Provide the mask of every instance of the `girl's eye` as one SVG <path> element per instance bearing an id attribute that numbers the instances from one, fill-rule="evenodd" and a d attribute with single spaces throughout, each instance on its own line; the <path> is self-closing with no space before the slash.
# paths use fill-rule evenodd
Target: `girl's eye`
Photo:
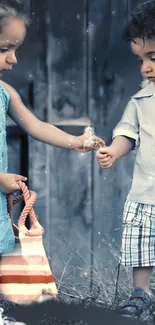
<path id="1" fill-rule="evenodd" d="M 155 57 L 153 57 L 152 56 L 151 61 L 155 62 Z"/>
<path id="2" fill-rule="evenodd" d="M 4 53 L 8 51 L 8 48 L 0 48 L 0 53 Z"/>

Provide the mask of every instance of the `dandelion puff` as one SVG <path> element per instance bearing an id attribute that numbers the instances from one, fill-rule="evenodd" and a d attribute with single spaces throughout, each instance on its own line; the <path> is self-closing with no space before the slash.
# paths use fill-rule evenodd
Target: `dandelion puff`
<path id="1" fill-rule="evenodd" d="M 89 147 L 93 146 L 96 142 L 95 137 L 96 139 L 94 128 L 89 126 L 87 127 L 86 127 L 84 131 L 85 139 L 85 144 L 84 142 L 85 147 Z"/>

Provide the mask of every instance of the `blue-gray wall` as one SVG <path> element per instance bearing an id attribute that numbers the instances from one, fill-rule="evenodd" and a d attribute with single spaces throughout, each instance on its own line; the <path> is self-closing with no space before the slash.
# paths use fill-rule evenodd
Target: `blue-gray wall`
<path id="1" fill-rule="evenodd" d="M 74 133 L 79 132 L 79 124 L 84 128 L 89 122 L 86 118 L 90 119 L 98 134 L 109 144 L 111 140 L 112 130 L 120 118 L 131 95 L 138 90 L 141 79 L 136 59 L 132 55 L 128 45 L 122 41 L 120 35 L 123 24 L 136 4 L 143 1 L 120 0 L 88 1 L 54 0 L 49 3 L 48 9 L 45 14 L 44 3 L 32 0 L 34 11 L 34 22 L 30 28 L 27 40 L 19 53 L 19 63 L 12 76 L 6 75 L 5 79 L 11 82 L 20 92 L 24 100 L 28 102 L 28 82 L 34 79 L 34 106 L 30 107 L 38 117 L 49 122 L 63 124 L 65 130 L 70 130 Z M 38 197 L 35 207 L 40 221 L 45 229 L 45 245 L 56 278 L 61 291 L 83 297 L 89 294 L 89 289 L 93 287 L 93 292 L 98 291 L 98 299 L 111 301 L 114 297 L 116 277 L 116 269 L 119 259 L 122 224 L 121 219 L 124 201 L 131 185 L 134 158 L 136 153 L 132 153 L 118 162 L 109 170 L 101 170 L 95 160 L 95 153 L 83 154 L 62 149 L 49 147 L 30 139 L 29 144 L 29 187 L 37 192 Z M 17 163 L 18 139 L 8 143 L 10 156 L 9 162 L 10 171 L 19 172 L 19 159 Z M 130 274 L 122 269 L 123 285 L 121 281 L 120 290 L 125 291 L 126 287 L 130 285 Z M 38 29 L 36 32 L 36 20 Z"/>

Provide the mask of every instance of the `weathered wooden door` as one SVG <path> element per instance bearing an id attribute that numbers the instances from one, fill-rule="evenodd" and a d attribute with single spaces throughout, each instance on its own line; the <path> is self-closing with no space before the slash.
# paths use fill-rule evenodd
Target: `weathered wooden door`
<path id="1" fill-rule="evenodd" d="M 32 17 L 34 21 L 28 36 L 31 40 L 31 31 L 36 30 L 36 42 L 39 46 L 40 51 L 34 64 L 35 68 L 32 73 L 34 82 L 34 90 L 33 111 L 41 119 L 55 124 L 64 130 L 75 135 L 81 134 L 85 126 L 92 124 L 95 128 L 97 134 L 105 139 L 107 144 L 111 143 L 112 130 L 122 114 L 129 97 L 138 87 L 140 77 L 136 62 L 131 55 L 127 45 L 122 42 L 120 35 L 121 29 L 131 10 L 142 1 L 136 0 L 101 0 L 49 0 L 44 1 L 32 0 L 29 7 L 33 13 Z M 58 148 L 51 148 L 34 140 L 29 139 L 29 186 L 37 192 L 38 196 L 36 204 L 36 209 L 40 221 L 45 229 L 45 246 L 60 290 L 75 296 L 84 297 L 90 294 L 90 290 L 97 293 L 99 298 L 110 299 L 114 297 L 116 274 L 116 270 L 119 260 L 122 225 L 121 218 L 124 200 L 130 187 L 133 167 L 134 153 L 119 162 L 110 170 L 101 170 L 95 161 L 95 153 L 84 154 Z M 134 72 L 130 75 L 129 70 Z"/>

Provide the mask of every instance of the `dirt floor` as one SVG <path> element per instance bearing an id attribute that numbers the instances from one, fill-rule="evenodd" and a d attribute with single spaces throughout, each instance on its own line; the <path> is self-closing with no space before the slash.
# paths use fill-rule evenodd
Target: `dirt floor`
<path id="1" fill-rule="evenodd" d="M 145 324 L 139 320 L 135 320 L 127 319 L 118 315 L 116 312 L 104 306 L 98 306 L 93 303 L 89 302 L 89 303 L 84 302 L 80 304 L 73 303 L 65 303 L 58 301 L 53 301 L 35 304 L 28 306 L 22 306 L 11 304 L 5 301 L 2 302 L 6 315 L 9 316 L 14 317 L 16 320 L 25 322 L 28 325 L 104 325 L 108 325 L 117 324 L 121 325 L 136 324 Z M 154 323 L 153 314 L 148 312 L 142 317 L 146 324 L 152 325 Z"/>

